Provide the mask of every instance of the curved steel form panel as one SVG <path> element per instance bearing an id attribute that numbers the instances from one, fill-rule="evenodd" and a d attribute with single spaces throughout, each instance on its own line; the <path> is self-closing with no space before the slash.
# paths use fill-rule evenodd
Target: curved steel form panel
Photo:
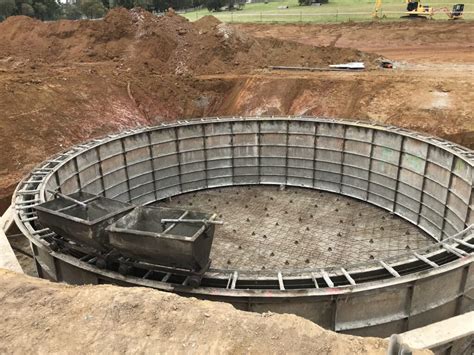
<path id="1" fill-rule="evenodd" d="M 229 302 L 241 309 L 261 312 L 266 311 L 294 313 L 310 319 L 327 328 L 354 334 L 383 336 L 408 330 L 464 312 L 473 308 L 474 269 L 472 265 L 474 246 L 473 166 L 474 156 L 473 152 L 449 142 L 398 128 L 351 121 L 304 117 L 233 117 L 185 121 L 129 131 L 80 145 L 45 162 L 20 183 L 13 197 L 16 224 L 32 243 L 40 277 L 72 283 L 114 283 L 124 285 L 140 285 L 202 298 Z M 50 249 L 52 231 L 38 225 L 32 207 L 52 197 L 46 191 L 58 189 L 66 195 L 80 190 L 135 204 L 145 204 L 187 192 L 217 187 L 250 184 L 287 185 L 325 190 L 356 198 L 378 206 L 395 214 L 418 226 L 436 241 L 433 246 L 394 257 L 358 265 L 320 269 L 283 271 L 273 270 L 211 270 L 207 272 L 199 288 L 188 288 L 183 277 L 138 269 L 131 276 L 123 276 L 114 270 L 105 270 L 95 267 L 92 256 L 80 253 L 62 254 Z"/>

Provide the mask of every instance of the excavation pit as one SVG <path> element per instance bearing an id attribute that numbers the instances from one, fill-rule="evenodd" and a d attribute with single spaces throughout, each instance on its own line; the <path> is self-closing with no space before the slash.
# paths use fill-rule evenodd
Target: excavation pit
<path id="1" fill-rule="evenodd" d="M 336 331 L 360 335 L 389 336 L 471 310 L 474 288 L 473 178 L 474 152 L 443 140 L 398 128 L 359 122 L 308 117 L 233 117 L 195 120 L 138 129 L 84 143 L 45 162 L 20 183 L 14 195 L 15 220 L 22 233 L 31 241 L 39 277 L 78 284 L 112 283 L 129 286 L 144 286 L 195 297 L 228 302 L 240 309 L 259 312 L 295 313 Z M 214 263 L 203 276 L 199 287 L 188 287 L 185 276 L 147 270 L 136 264 L 128 275 L 121 275 L 115 267 L 100 269 L 95 264 L 94 257 L 80 251 L 56 252 L 51 249 L 56 234 L 38 224 L 34 207 L 54 197 L 48 192 L 58 190 L 65 195 L 81 191 L 136 205 L 158 204 L 218 214 L 227 224 L 217 227 L 215 243 L 211 252 Z"/>

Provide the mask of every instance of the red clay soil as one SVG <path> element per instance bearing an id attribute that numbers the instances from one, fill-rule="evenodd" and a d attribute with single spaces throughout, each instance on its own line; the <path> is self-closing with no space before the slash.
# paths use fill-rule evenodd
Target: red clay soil
<path id="1" fill-rule="evenodd" d="M 437 66 L 413 70 L 383 71 L 375 68 L 379 57 L 373 46 L 370 54 L 359 49 L 373 38 L 380 44 L 385 33 L 395 46 L 414 46 L 412 26 L 423 26 L 410 24 L 396 30 L 397 41 L 392 33 L 399 24 L 341 25 L 342 31 L 335 25 L 294 28 L 302 39 L 292 37 L 291 26 L 264 27 L 256 32 L 253 27 L 238 28 L 221 23 L 213 17 L 206 17 L 194 23 L 176 15 L 156 17 L 142 10 L 115 9 L 103 20 L 42 22 L 26 17 L 12 17 L 0 24 L 0 138 L 3 144 L 0 156 L 0 214 L 8 203 L 15 184 L 36 165 L 53 154 L 83 141 L 127 128 L 184 118 L 220 115 L 236 115 L 301 114 L 353 118 L 393 124 L 451 138 L 468 146 L 474 146 L 471 133 L 474 129 L 473 100 L 473 72 L 469 62 L 459 60 L 447 61 Z M 364 61 L 370 70 L 360 73 L 340 73 L 274 72 L 266 68 L 272 65 L 308 66 L 324 66 L 348 61 Z M 463 32 L 470 28 L 467 22 L 456 28 L 448 25 L 449 38 L 461 46 L 460 40 L 471 41 Z M 437 32 L 444 44 L 448 42 L 448 30 L 443 37 L 440 28 Z M 419 43 L 419 48 L 429 48 L 426 41 Z M 357 48 L 337 48 L 340 43 Z M 334 43 L 326 43 L 325 32 Z"/>
<path id="2" fill-rule="evenodd" d="M 247 72 L 276 63 L 284 65 L 323 65 L 336 61 L 364 60 L 373 66 L 375 57 L 356 50 L 306 46 L 274 39 L 256 39 L 241 33 L 211 17 L 206 17 L 196 23 L 192 23 L 182 17 L 174 15 L 157 17 L 143 10 L 114 9 L 102 21 L 67 21 L 43 22 L 22 16 L 9 18 L 0 25 L 0 133 L 4 149 L 0 157 L 0 212 L 8 205 L 9 196 L 18 180 L 34 166 L 52 154 L 85 140 L 138 125 L 152 125 L 175 118 L 216 114 L 225 94 L 232 84 L 215 82 L 209 84 L 195 79 L 194 75 L 234 72 Z"/>
<path id="3" fill-rule="evenodd" d="M 30 61 L 50 64 L 55 63 L 79 62 L 83 63 L 115 60 L 136 66 L 150 66 L 161 73 L 190 74 L 212 73 L 238 69 L 245 70 L 263 67 L 275 62 L 285 65 L 306 65 L 329 64 L 336 61 L 365 60 L 370 63 L 374 56 L 365 54 L 357 50 L 299 45 L 293 42 L 286 42 L 275 39 L 258 39 L 245 35 L 209 16 L 193 23 L 180 16 L 174 15 L 157 17 L 148 12 L 138 9 L 128 11 L 124 9 L 116 9 L 108 13 L 103 21 L 58 21 L 45 23 L 26 17 L 10 17 L 0 25 L 0 52 L 3 57 L 10 55 Z"/>

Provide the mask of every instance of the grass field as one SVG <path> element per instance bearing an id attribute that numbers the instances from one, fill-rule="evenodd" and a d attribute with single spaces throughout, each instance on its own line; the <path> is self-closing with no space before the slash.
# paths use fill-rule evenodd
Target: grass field
<path id="1" fill-rule="evenodd" d="M 329 0 L 329 3 L 319 6 L 298 6 L 298 0 L 282 0 L 265 3 L 246 4 L 244 9 L 237 11 L 210 12 L 206 9 L 199 10 L 186 13 L 182 15 L 192 21 L 196 20 L 204 16 L 212 14 L 220 20 L 224 22 L 234 23 L 255 22 L 274 22 L 293 23 L 300 22 L 305 23 L 309 22 L 320 23 L 354 21 L 369 21 L 373 19 L 372 14 L 374 7 L 374 1 L 362 0 Z M 383 20 L 399 20 L 406 6 L 403 0 L 384 0 L 382 7 Z M 460 1 L 465 4 L 465 12 L 464 16 L 465 20 L 474 20 L 474 0 Z M 447 7 L 451 9 L 456 2 L 431 2 L 425 0 L 424 4 L 429 5 L 436 9 Z M 446 20 L 449 18 L 443 13 L 437 13 L 433 18 L 437 20 Z M 288 9 L 279 9 L 280 6 L 288 6 Z"/>

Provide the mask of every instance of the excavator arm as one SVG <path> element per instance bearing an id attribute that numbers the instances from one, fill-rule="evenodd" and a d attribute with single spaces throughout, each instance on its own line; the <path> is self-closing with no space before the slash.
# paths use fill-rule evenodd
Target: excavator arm
<path id="1" fill-rule="evenodd" d="M 372 14 L 372 17 L 375 18 L 382 18 L 382 0 L 376 0 L 375 3 L 374 10 Z"/>

